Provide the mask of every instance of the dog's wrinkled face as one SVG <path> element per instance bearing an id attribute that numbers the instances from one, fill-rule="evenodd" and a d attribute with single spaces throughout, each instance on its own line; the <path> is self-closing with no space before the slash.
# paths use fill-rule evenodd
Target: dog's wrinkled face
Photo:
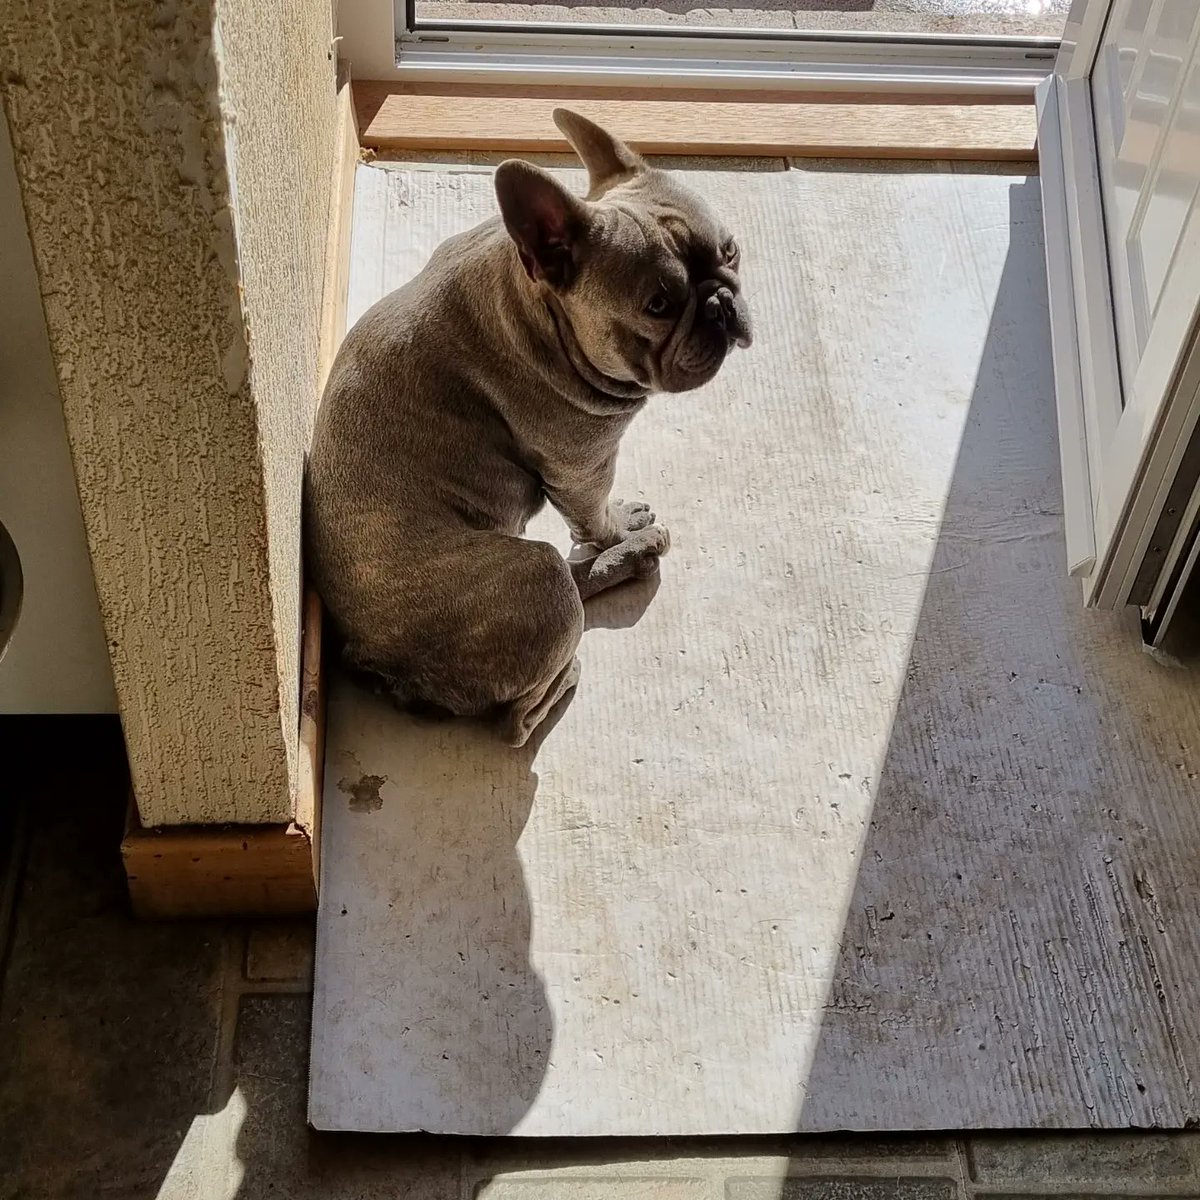
<path id="1" fill-rule="evenodd" d="M 740 249 L 733 235 L 698 196 L 668 173 L 650 168 L 617 139 L 578 115 L 557 109 L 554 118 L 589 170 L 590 190 L 587 201 L 571 194 L 548 173 L 521 161 L 507 161 L 497 170 L 496 189 L 503 217 L 528 274 L 546 289 L 585 372 L 626 390 L 681 392 L 700 386 L 715 376 L 732 346 L 749 346 L 752 324 L 739 279 Z"/>

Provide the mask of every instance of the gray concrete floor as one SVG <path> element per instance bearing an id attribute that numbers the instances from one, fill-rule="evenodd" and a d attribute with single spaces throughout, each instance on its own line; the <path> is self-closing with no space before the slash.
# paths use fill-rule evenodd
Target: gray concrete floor
<path id="1" fill-rule="evenodd" d="M 310 921 L 143 925 L 128 916 L 118 849 L 127 784 L 118 726 L 108 719 L 6 721 L 0 727 L 11 783 L 0 798 L 0 946 L 7 946 L 0 1004 L 0 1200 L 440 1200 L 944 1200 L 1007 1196 L 1200 1196 L 1200 1135 L 1153 1133 L 1042 1137 L 833 1138 L 548 1142 L 315 1135 L 304 1122 L 312 932 Z"/>
<path id="2" fill-rule="evenodd" d="M 456 19 L 469 20 L 637 24 L 861 32 L 1060 37 L 1070 0 L 712 0 L 635 0 L 606 4 L 592 0 L 562 0 L 557 4 L 536 0 L 416 0 L 420 20 Z"/>

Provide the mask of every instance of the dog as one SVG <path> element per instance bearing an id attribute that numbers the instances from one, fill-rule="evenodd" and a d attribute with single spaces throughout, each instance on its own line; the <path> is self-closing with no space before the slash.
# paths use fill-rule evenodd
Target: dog
<path id="1" fill-rule="evenodd" d="M 582 115 L 558 108 L 553 118 L 588 171 L 589 191 L 582 199 L 537 165 L 508 159 L 494 173 L 499 216 L 440 244 L 421 273 L 372 307 L 349 332 L 336 356 L 317 415 L 305 486 L 306 565 L 341 641 L 346 666 L 379 681 L 401 705 L 457 716 L 492 716 L 509 744 L 520 747 L 561 697 L 578 683 L 584 599 L 624 581 L 654 574 L 671 541 L 646 504 L 609 501 L 620 439 L 651 393 L 694 390 L 713 378 L 733 347 L 752 343 L 751 318 L 739 279 L 739 244 L 700 196 Z M 564 518 L 576 543 L 593 551 L 582 561 L 567 561 L 550 545 L 521 537 L 528 521 L 548 500 Z"/>

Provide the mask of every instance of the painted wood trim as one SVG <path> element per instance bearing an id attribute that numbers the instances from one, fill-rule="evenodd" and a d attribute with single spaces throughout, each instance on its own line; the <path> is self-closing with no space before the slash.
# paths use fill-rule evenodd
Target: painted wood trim
<path id="1" fill-rule="evenodd" d="M 1062 158 L 1061 195 L 1066 207 L 1067 256 L 1091 496 L 1095 563 L 1084 573 L 1084 601 L 1093 608 L 1118 609 L 1138 598 L 1131 594 L 1179 462 L 1198 417 L 1196 404 L 1173 405 L 1146 440 L 1133 443 L 1123 425 L 1132 413 L 1123 400 L 1099 170 L 1091 79 L 1112 5 L 1110 0 L 1076 0 L 1068 19 L 1067 34 L 1056 67 L 1054 123 Z M 1043 187 L 1048 259 L 1053 259 L 1062 232 L 1051 235 L 1056 177 L 1049 164 L 1054 151 L 1048 138 L 1043 141 Z M 1069 513 L 1080 475 L 1068 466 L 1064 445 L 1064 501 Z M 1055 281 L 1062 278 L 1051 260 L 1052 337 L 1054 333 Z M 1059 390 L 1060 421 L 1072 422 Z M 1055 348 L 1057 387 L 1059 353 Z M 1057 328 L 1066 330 L 1060 315 Z"/>
<path id="2" fill-rule="evenodd" d="M 348 69 L 345 63 L 339 63 L 338 123 L 328 225 L 320 341 L 318 353 L 318 388 L 322 391 L 345 330 L 350 258 L 350 244 L 355 170 L 360 159 L 359 130 Z"/>
<path id="3" fill-rule="evenodd" d="M 1065 24 L 1064 31 L 1055 65 L 1055 75 L 1070 80 L 1086 79 L 1090 77 L 1112 6 L 1112 0 L 1072 0 Z"/>
<path id="4" fill-rule="evenodd" d="M 322 648 L 323 612 L 321 601 L 314 590 L 308 589 L 305 594 L 301 673 L 301 687 L 296 825 L 305 832 L 311 843 L 311 874 L 315 888 L 319 887 L 321 813 L 325 744 L 326 690 Z"/>
<path id="5" fill-rule="evenodd" d="M 396 72 L 396 37 L 395 10 L 393 0 L 340 0 L 335 10 L 334 28 L 338 38 L 339 55 L 347 61 L 352 72 L 359 78 L 387 78 Z"/>
<path id="6" fill-rule="evenodd" d="M 1188 562 L 1194 562 L 1197 522 L 1200 517 L 1200 480 L 1193 480 L 1187 503 L 1180 508 L 1178 501 L 1178 487 L 1182 470 L 1194 476 L 1194 468 L 1187 460 L 1195 458 L 1193 446 L 1197 439 L 1194 419 L 1188 428 L 1186 441 L 1181 442 L 1179 460 L 1167 479 L 1157 521 L 1150 532 L 1148 551 L 1137 568 L 1137 579 L 1130 591 L 1136 602 L 1141 603 L 1146 620 L 1156 622 L 1167 600 L 1168 591 L 1174 594 L 1167 607 L 1172 614 L 1190 573 L 1190 567 L 1185 567 L 1183 578 L 1173 581 L 1176 566 L 1187 556 Z M 1200 412 L 1200 320 L 1198 320 L 1180 377 L 1179 390 L 1190 397 L 1186 408 L 1192 413 Z M 1154 561 L 1158 563 L 1152 584 L 1144 577 Z M 1156 554 L 1156 548 L 1163 546 L 1169 537 L 1170 542 L 1164 554 Z M 1164 630 L 1158 624 L 1160 641 Z M 1141 602 L 1134 593 L 1142 594 Z"/>
<path id="7" fill-rule="evenodd" d="M 1039 120 L 1038 134 L 1043 218 L 1045 232 L 1049 309 L 1063 488 L 1064 520 L 1068 570 L 1073 577 L 1086 577 L 1094 569 L 1096 554 L 1092 488 L 1089 463 L 1078 329 L 1076 321 L 1061 128 L 1059 117 L 1058 82 L 1052 77 L 1039 87 L 1037 101 Z"/>
<path id="8" fill-rule="evenodd" d="M 323 391 L 346 327 L 355 172 L 361 153 L 348 64 L 339 62 L 338 128 L 329 215 L 320 338 L 317 369 L 319 393 Z M 325 733 L 325 685 L 322 637 L 324 618 L 321 602 L 315 591 L 308 587 L 304 597 L 302 647 L 296 823 L 307 835 L 311 845 L 311 873 L 315 888 L 320 886 L 320 839 Z"/>
<path id="9" fill-rule="evenodd" d="M 1085 599 L 1089 605 L 1108 608 L 1120 607 L 1105 587 L 1119 519 L 1111 493 L 1105 488 L 1109 451 L 1121 416 L 1122 403 L 1104 221 L 1092 119 L 1090 85 L 1086 79 L 1058 79 L 1057 94 L 1075 318 L 1077 326 L 1081 380 L 1090 469 L 1097 563 L 1085 582 Z"/>
<path id="10" fill-rule="evenodd" d="M 1109 585 L 1115 603 L 1144 605 L 1150 597 L 1136 585 L 1152 546 L 1160 535 L 1158 529 L 1179 471 L 1200 420 L 1200 314 L 1193 315 L 1178 368 L 1165 388 L 1166 398 L 1144 439 L 1122 438 L 1112 470 L 1111 488 L 1119 493 L 1128 493 L 1129 498 L 1121 527 Z"/>
<path id="11" fill-rule="evenodd" d="M 564 102 L 619 132 L 635 148 L 644 153 L 735 156 L 797 156 L 1036 161 L 1036 117 L 1032 104 L 914 102 L 910 99 L 888 103 L 814 100 L 812 93 L 748 93 L 735 97 L 691 92 L 686 100 L 668 92 L 585 89 L 417 86 L 366 81 L 352 85 L 362 144 L 378 150 L 434 151 L 439 150 L 529 153 L 566 151 L 570 148 L 551 120 L 551 111 Z"/>

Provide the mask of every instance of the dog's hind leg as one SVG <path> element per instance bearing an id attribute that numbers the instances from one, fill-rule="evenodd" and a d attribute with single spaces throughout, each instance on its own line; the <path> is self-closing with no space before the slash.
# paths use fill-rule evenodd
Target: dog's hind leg
<path id="1" fill-rule="evenodd" d="M 547 543 L 474 530 L 419 554 L 410 552 L 389 589 L 387 579 L 374 593 L 375 608 L 367 628 L 382 631 L 373 644 L 351 643 L 346 656 L 356 668 L 384 681 L 383 690 L 410 712 L 494 719 L 502 736 L 513 745 L 523 745 L 547 712 L 578 677 L 571 668 L 584 628 L 584 606 L 566 560 Z"/>
<path id="2" fill-rule="evenodd" d="M 507 545 L 508 569 L 502 573 L 506 586 L 500 593 L 506 604 L 493 615 L 494 626 L 488 639 L 494 649 L 490 660 L 503 668 L 493 684 L 508 696 L 499 713 L 499 733 L 513 747 L 522 746 L 559 700 L 579 682 L 579 664 L 575 656 L 583 631 L 583 606 L 567 563 L 553 548 L 543 543 L 523 540 Z M 484 655 L 477 661 L 486 662 L 489 656 Z"/>
<path id="3" fill-rule="evenodd" d="M 577 686 L 580 676 L 580 664 L 578 658 L 573 657 L 541 694 L 535 691 L 512 702 L 506 711 L 501 724 L 501 734 L 509 744 L 515 747 L 523 746 L 534 731 L 566 693 Z"/>

